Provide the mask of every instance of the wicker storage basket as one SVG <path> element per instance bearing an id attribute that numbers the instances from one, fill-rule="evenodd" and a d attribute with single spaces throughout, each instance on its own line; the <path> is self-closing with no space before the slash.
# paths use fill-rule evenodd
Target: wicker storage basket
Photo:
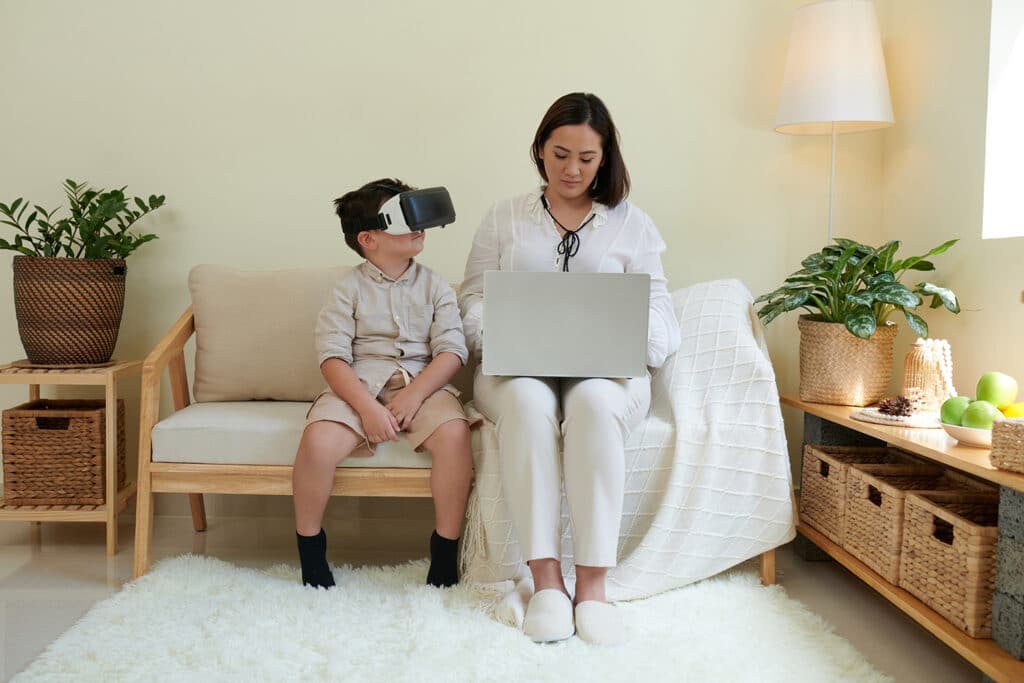
<path id="1" fill-rule="evenodd" d="M 940 467 L 929 465 L 852 465 L 847 473 L 846 522 L 843 548 L 891 583 L 898 585 L 905 499 L 908 492 L 961 490 L 990 491 L 995 490 L 958 473 L 945 471 Z"/>
<path id="2" fill-rule="evenodd" d="M 847 470 L 851 464 L 915 464 L 920 462 L 908 454 L 895 448 L 883 447 L 864 447 L 826 446 L 807 444 L 804 448 L 801 477 L 801 493 L 799 503 L 799 512 L 801 521 L 816 529 L 841 547 L 844 538 Z"/>
<path id="3" fill-rule="evenodd" d="M 1006 470 L 1024 473 L 1024 419 L 997 421 L 993 426 L 992 441 L 992 449 L 990 455 L 991 464 L 995 467 Z"/>
<path id="4" fill-rule="evenodd" d="M 995 585 L 998 503 L 998 493 L 938 492 L 923 492 L 908 495 L 905 502 L 903 536 L 899 584 L 968 635 L 977 638 L 990 638 L 992 625 L 992 598 Z"/>
<path id="5" fill-rule="evenodd" d="M 839 405 L 862 406 L 872 404 L 884 396 L 891 378 L 893 362 L 893 348 L 898 329 L 897 325 L 888 323 L 879 327 L 869 340 L 861 339 L 851 334 L 842 323 L 817 322 L 801 316 L 797 323 L 800 333 L 800 399 L 804 401 Z"/>
<path id="6" fill-rule="evenodd" d="M 26 403 L 4 411 L 2 416 L 3 428 L 2 442 L 4 485 L 4 503 L 11 505 L 100 505 L 105 503 L 105 410 L 103 400 L 55 400 L 43 399 Z M 117 407 L 117 490 L 124 488 L 126 472 L 125 461 L 124 401 L 119 399 Z"/>

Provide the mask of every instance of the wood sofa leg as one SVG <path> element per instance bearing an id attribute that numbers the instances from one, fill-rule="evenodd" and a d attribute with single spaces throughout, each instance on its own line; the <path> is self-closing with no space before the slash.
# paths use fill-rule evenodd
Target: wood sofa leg
<path id="1" fill-rule="evenodd" d="M 207 527 L 207 522 L 203 494 L 189 494 L 189 498 L 194 530 L 198 532 L 206 531 Z"/>
<path id="2" fill-rule="evenodd" d="M 760 554 L 760 572 L 761 582 L 763 586 L 768 586 L 776 584 L 775 559 L 775 548 Z"/>
<path id="3" fill-rule="evenodd" d="M 148 572 L 150 561 L 150 551 L 153 522 L 153 499 L 149 471 L 140 474 L 136 495 L 136 510 L 133 578 L 138 578 Z"/>

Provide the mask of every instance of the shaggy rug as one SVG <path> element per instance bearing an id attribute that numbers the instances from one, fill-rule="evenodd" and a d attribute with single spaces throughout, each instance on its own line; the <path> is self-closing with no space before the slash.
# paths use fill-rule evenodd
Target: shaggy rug
<path id="1" fill-rule="evenodd" d="M 425 561 L 390 567 L 334 568 L 338 587 L 328 591 L 304 588 L 296 568 L 282 565 L 265 570 L 244 569 L 209 557 L 183 556 L 162 561 L 150 573 L 94 607 L 13 681 L 251 681 L 313 680 L 410 682 L 435 681 L 725 681 L 878 682 L 892 680 L 879 673 L 845 640 L 832 633 L 828 624 L 786 595 L 782 587 L 761 588 L 755 573 L 744 568 L 651 598 L 620 605 L 630 635 L 628 644 L 612 648 L 593 647 L 575 638 L 557 644 L 535 645 L 516 629 L 499 622 L 502 591 L 464 586 L 444 590 L 424 586 Z"/>

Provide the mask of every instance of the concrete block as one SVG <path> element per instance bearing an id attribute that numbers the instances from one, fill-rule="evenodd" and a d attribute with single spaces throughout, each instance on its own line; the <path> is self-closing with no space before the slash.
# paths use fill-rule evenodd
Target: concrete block
<path id="1" fill-rule="evenodd" d="M 1001 533 L 998 541 L 996 569 L 996 589 L 1024 604 L 1024 540 L 1017 540 Z"/>
<path id="2" fill-rule="evenodd" d="M 999 523 L 1000 537 L 1007 536 L 1024 543 L 1024 492 L 1019 491 L 1005 487 L 1000 487 Z"/>
<path id="3" fill-rule="evenodd" d="M 885 442 L 858 432 L 811 414 L 804 413 L 804 444 L 811 444 L 841 446 L 886 446 Z"/>
<path id="4" fill-rule="evenodd" d="M 993 640 L 1013 657 L 1019 660 L 1024 659 L 1024 603 L 996 589 L 993 599 Z"/>

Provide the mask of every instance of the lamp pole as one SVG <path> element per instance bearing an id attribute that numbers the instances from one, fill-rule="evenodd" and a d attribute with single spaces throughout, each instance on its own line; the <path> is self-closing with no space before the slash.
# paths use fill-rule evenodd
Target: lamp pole
<path id="1" fill-rule="evenodd" d="M 833 209 L 835 197 L 835 166 L 837 135 L 835 121 L 831 121 L 831 143 L 830 166 L 829 195 L 828 224 L 827 241 L 826 245 L 831 245 L 833 237 Z"/>

